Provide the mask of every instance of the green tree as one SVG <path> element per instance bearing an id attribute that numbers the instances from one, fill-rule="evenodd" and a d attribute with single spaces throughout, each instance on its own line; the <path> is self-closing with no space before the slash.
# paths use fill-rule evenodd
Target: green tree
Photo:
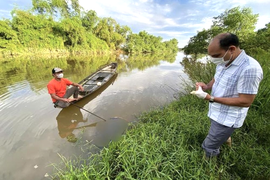
<path id="1" fill-rule="evenodd" d="M 93 29 L 97 24 L 98 23 L 99 19 L 95 11 L 93 10 L 88 10 L 90 11 L 83 12 L 82 23 L 83 27 L 87 30 L 85 31 L 89 31 L 93 32 Z"/>
<path id="2" fill-rule="evenodd" d="M 52 16 L 55 11 L 51 3 L 46 0 L 32 0 L 33 10 L 37 11 L 38 13 L 43 15 L 48 14 Z"/>
<path id="3" fill-rule="evenodd" d="M 194 54 L 195 56 L 195 58 L 196 60 L 199 54 L 203 54 L 207 53 L 207 47 L 211 38 L 212 38 L 211 33 L 209 30 L 204 30 L 200 32 L 198 32 L 198 34 L 189 39 L 188 45 L 186 45 L 183 49 L 185 54 Z"/>
<path id="4" fill-rule="evenodd" d="M 86 42 L 85 30 L 82 25 L 81 19 L 75 16 L 74 17 L 65 19 L 62 20 L 60 24 L 60 28 L 64 34 L 65 42 L 64 41 L 65 46 L 74 47 L 78 46 L 79 45 L 83 47 L 89 48 L 89 47 Z"/>
<path id="5" fill-rule="evenodd" d="M 100 20 L 94 30 L 94 34 L 99 38 L 103 40 L 110 46 L 110 43 L 111 39 L 109 29 L 106 18 L 104 18 Z"/>
<path id="6" fill-rule="evenodd" d="M 138 33 L 140 34 L 131 34 L 127 36 L 126 46 L 125 47 L 127 52 L 132 54 L 133 53 L 146 53 L 165 52 L 178 52 L 178 41 L 175 39 L 169 40 L 171 41 L 167 41 L 161 42 L 164 40 L 159 36 L 157 37 L 152 35 L 145 31 L 142 31 Z"/>
<path id="7" fill-rule="evenodd" d="M 20 44 L 17 36 L 16 31 L 13 30 L 11 26 L 11 22 L 8 20 L 0 20 L 0 47 L 1 49 L 5 49 L 12 50 L 19 46 L 20 46 Z"/>
<path id="8" fill-rule="evenodd" d="M 128 34 L 126 45 L 127 52 L 132 54 L 136 52 L 140 52 L 138 53 L 142 52 L 142 48 L 143 42 L 142 38 L 137 34 L 130 34 L 129 36 Z"/>
<path id="9" fill-rule="evenodd" d="M 258 46 L 261 50 L 262 49 L 266 51 L 270 51 L 270 23 L 266 24 L 266 27 L 259 30 L 258 31 L 255 37 L 252 42 L 255 42 L 254 47 L 254 48 L 258 48 Z"/>
<path id="10" fill-rule="evenodd" d="M 74 16 L 80 16 L 81 12 L 81 7 L 78 0 L 32 0 L 33 10 L 38 12 L 40 14 L 48 14 L 52 16 L 53 15 L 57 15 L 57 12 L 59 12 L 63 18 L 68 18 Z M 68 5 L 70 4 L 71 6 Z"/>
<path id="11" fill-rule="evenodd" d="M 224 33 L 225 32 L 230 32 L 236 34 L 239 38 L 240 40 L 244 41 L 248 39 L 250 35 L 255 34 L 254 29 L 255 31 L 255 26 L 257 22 L 259 14 L 253 14 L 251 8 L 242 8 L 242 10 L 239 6 L 226 11 L 220 15 L 216 17 L 214 17 L 213 25 L 212 27 L 218 26 L 219 28 L 220 26 Z"/>
<path id="12" fill-rule="evenodd" d="M 67 49 L 73 52 L 73 50 L 91 50 L 102 51 L 123 49 L 129 52 L 148 53 L 170 51 L 175 51 L 177 48 L 176 40 L 162 42 L 162 38 L 151 35 L 145 31 L 143 31 L 138 34 L 132 34 L 131 29 L 127 26 L 120 26 L 113 18 L 99 18 L 94 10 L 84 12 L 78 0 L 32 0 L 33 8 L 26 11 L 15 9 L 12 12 L 12 20 L 10 21 L 4 20 L 0 22 L 0 46 L 2 53 L 5 51 L 10 54 L 10 50 L 18 50 L 20 46 L 24 52 L 31 53 L 35 53 L 39 51 L 51 51 L 61 49 Z M 57 14 L 57 21 L 53 20 Z"/>
<path id="13" fill-rule="evenodd" d="M 183 49 L 185 54 L 193 54 L 195 55 L 195 59 L 197 59 L 198 55 L 201 54 L 205 54 L 207 51 L 207 47 L 209 43 L 210 40 L 215 36 L 220 33 L 226 32 L 230 32 L 235 34 L 239 36 L 240 42 L 242 42 L 241 46 L 244 48 L 248 45 L 243 42 L 248 42 L 248 39 L 255 36 L 255 31 L 254 33 L 256 23 L 258 18 L 258 14 L 252 14 L 252 10 L 249 8 L 245 8 L 241 9 L 240 7 L 236 7 L 229 10 L 227 10 L 223 13 L 216 17 L 214 17 L 213 24 L 210 29 L 200 31 L 196 35 L 191 38 L 190 39 L 188 45 L 186 45 Z"/>
<path id="14" fill-rule="evenodd" d="M 117 49 L 122 49 L 126 47 L 126 42 L 128 35 L 132 33 L 131 29 L 127 26 L 122 26 L 118 25 L 116 29 L 116 34 L 114 35 L 118 37 L 114 38 L 115 45 Z"/>
<path id="15" fill-rule="evenodd" d="M 128 35 L 130 35 L 132 33 L 132 29 L 131 31 L 130 27 L 126 26 L 121 26 L 118 30 L 117 32 L 123 37 L 126 39 Z"/>
<path id="16" fill-rule="evenodd" d="M 178 43 L 177 39 L 174 38 L 168 41 L 166 41 L 164 42 L 166 46 L 166 49 L 170 52 L 171 52 L 175 53 L 179 51 L 178 44 Z"/>
<path id="17" fill-rule="evenodd" d="M 123 27 L 123 29 L 114 19 L 110 18 L 102 18 L 94 29 L 94 34 L 98 37 L 106 42 L 111 49 L 115 49 L 120 48 L 120 45 L 126 41 L 125 37 L 128 32 L 128 28 L 127 27 Z"/>
<path id="18" fill-rule="evenodd" d="M 107 44 L 104 40 L 102 40 L 94 35 L 92 32 L 86 32 L 86 39 L 87 43 L 91 50 L 109 50 L 109 48 Z"/>
<path id="19" fill-rule="evenodd" d="M 63 39 L 57 35 L 54 31 L 55 23 L 51 17 L 47 18 L 43 15 L 34 15 L 30 13 L 32 12 L 19 10 L 14 9 L 12 13 L 13 18 L 12 21 L 12 26 L 13 30 L 17 32 L 17 37 L 20 42 L 24 47 L 35 48 L 63 48 Z"/>

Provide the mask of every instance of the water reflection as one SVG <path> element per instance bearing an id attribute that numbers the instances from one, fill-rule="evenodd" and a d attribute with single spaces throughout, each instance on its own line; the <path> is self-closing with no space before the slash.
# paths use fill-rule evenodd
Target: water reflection
<path id="1" fill-rule="evenodd" d="M 67 109 L 62 109 L 56 118 L 58 127 L 59 135 L 61 138 L 65 138 L 70 142 L 76 142 L 77 140 L 77 139 L 73 133 L 72 133 L 75 128 L 76 130 L 77 125 L 81 122 L 87 122 L 87 120 L 83 119 L 82 113 L 81 113 L 80 109 L 73 106 L 72 109 L 70 107 L 67 111 Z M 96 124 L 95 122 L 94 126 Z"/>
<path id="2" fill-rule="evenodd" d="M 130 70 L 134 69 L 145 70 L 145 69 L 150 67 L 159 65 L 161 60 L 168 61 L 166 62 L 171 62 L 171 63 L 175 61 L 176 53 L 171 53 L 173 54 L 141 54 L 129 57 L 128 61 L 126 61 L 127 66 Z"/>
<path id="3" fill-rule="evenodd" d="M 107 146 L 111 140 L 117 140 L 125 130 L 127 126 L 127 122 L 136 122 L 139 115 L 143 112 L 159 106 L 163 106 L 174 100 L 173 94 L 177 94 L 182 88 L 180 75 L 183 75 L 183 66 L 179 63 L 185 55 L 179 53 L 176 58 L 164 55 L 149 56 L 134 56 L 124 60 L 118 60 L 114 57 L 84 57 L 49 59 L 16 59 L 0 61 L 0 111 L 1 115 L 0 126 L 0 146 L 4 148 L 0 148 L 0 179 L 42 179 L 45 173 L 51 173 L 50 164 L 60 162 L 58 154 L 68 157 L 80 156 L 89 154 L 82 152 L 82 148 L 89 147 L 81 145 L 87 141 L 99 147 Z M 78 82 L 83 78 L 96 71 L 98 67 L 113 61 L 118 62 L 118 75 L 115 81 L 107 84 L 109 87 L 104 86 L 98 91 L 77 104 L 107 120 L 106 122 L 76 107 L 69 107 L 66 109 L 55 109 L 52 103 L 46 87 L 47 83 L 51 80 L 51 71 L 52 67 L 59 66 L 65 70 L 65 76 L 73 82 Z M 77 137 L 77 143 L 70 143 L 66 137 L 73 134 Z M 110 119 L 116 116 L 124 119 Z M 39 168 L 33 169 L 34 165 L 38 165 Z"/>
<path id="4" fill-rule="evenodd" d="M 67 57 L 59 58 L 54 60 L 48 59 L 43 59 L 39 58 L 35 60 L 31 59 L 23 59 L 19 58 L 11 59 L 3 61 L 0 61 L 0 83 L 2 87 L 0 89 L 0 94 L 4 94 L 7 90 L 6 88 L 19 82 L 25 80 L 32 84 L 31 85 L 33 91 L 38 91 L 44 88 L 52 77 L 51 74 L 51 69 L 54 67 L 60 67 L 65 70 L 65 74 L 72 76 L 71 80 L 75 82 L 79 82 L 83 76 L 84 78 L 91 73 L 95 72 L 99 67 L 105 64 L 116 61 L 116 56 L 105 56 L 91 57 L 73 57 L 65 58 Z"/>
<path id="5" fill-rule="evenodd" d="M 103 56 L 89 57 L 89 56 L 71 57 L 65 58 L 67 57 L 58 58 L 54 60 L 48 59 L 44 59 L 40 58 L 36 59 L 17 58 L 1 61 L 0 62 L 0 94 L 3 94 L 7 92 L 7 87 L 15 84 L 21 81 L 25 80 L 29 82 L 33 91 L 37 92 L 45 87 L 51 78 L 51 69 L 54 67 L 60 67 L 65 70 L 65 74 L 70 80 L 74 82 L 78 82 L 84 77 L 94 72 L 101 66 L 105 64 L 109 64 L 111 62 L 118 62 L 118 73 L 124 72 L 131 71 L 135 69 L 143 70 L 150 67 L 159 65 L 161 60 L 169 62 L 175 61 L 176 54 L 163 54 L 153 55 L 149 54 L 147 55 L 140 55 L 132 56 L 128 57 L 128 61 L 121 61 L 118 57 L 114 56 Z"/>

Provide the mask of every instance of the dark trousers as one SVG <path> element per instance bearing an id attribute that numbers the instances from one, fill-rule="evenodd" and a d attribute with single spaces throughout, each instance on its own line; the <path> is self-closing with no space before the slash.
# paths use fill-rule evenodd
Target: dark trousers
<path id="1" fill-rule="evenodd" d="M 235 129 L 236 128 L 230 127 L 228 127 L 218 123 L 215 121 L 211 119 L 211 124 L 208 135 L 207 136 L 203 142 L 202 144 L 202 148 L 203 148 L 207 157 L 217 156 L 220 152 L 220 146 L 231 136 Z"/>
<path id="2" fill-rule="evenodd" d="M 65 98 L 69 98 L 73 93 L 73 98 L 78 98 L 79 91 L 78 87 L 74 86 L 66 90 L 66 92 L 64 96 L 62 97 Z M 54 103 L 57 107 L 58 106 L 62 108 L 68 107 L 70 104 L 71 103 L 66 102 L 59 100 L 61 101 L 57 101 Z"/>

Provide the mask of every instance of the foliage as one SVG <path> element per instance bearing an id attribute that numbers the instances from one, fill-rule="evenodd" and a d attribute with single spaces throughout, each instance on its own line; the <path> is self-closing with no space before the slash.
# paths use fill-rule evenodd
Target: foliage
<path id="1" fill-rule="evenodd" d="M 178 48 L 178 43 L 177 39 L 174 38 L 168 41 L 164 41 L 163 43 L 165 43 L 166 49 L 166 51 L 170 52 L 175 53 L 179 51 Z"/>
<path id="2" fill-rule="evenodd" d="M 45 0 L 32 0 L 33 10 L 37 11 L 39 14 L 43 15 L 47 13 L 51 15 L 52 16 L 55 11 L 55 10 L 52 5 L 53 4 Z"/>
<path id="3" fill-rule="evenodd" d="M 269 179 L 270 175 L 269 164 L 270 166 L 269 143 L 269 131 L 270 125 L 267 121 L 268 117 L 259 115 L 256 111 L 251 110 L 246 124 L 241 128 L 235 131 L 233 137 L 233 145 L 231 149 L 225 145 L 222 146 L 222 154 L 216 159 L 204 160 L 202 150 L 200 146 L 207 133 L 209 126 L 209 121 L 206 115 L 209 104 L 193 96 L 185 96 L 163 108 L 144 113 L 140 118 L 140 122 L 136 125 L 130 125 L 130 129 L 122 137 L 119 141 L 110 143 L 109 146 L 103 149 L 100 154 L 94 154 L 88 159 L 73 161 L 66 159 L 62 159 L 66 166 L 62 168 L 57 167 L 58 170 L 54 178 L 65 179 L 168 179 Z"/>
<path id="4" fill-rule="evenodd" d="M 20 83 L 27 82 L 35 92 L 44 89 L 51 78 L 52 80 L 51 69 L 54 67 L 61 67 L 65 71 L 65 75 L 68 76 L 72 75 L 72 77 L 67 77 L 74 82 L 78 82 L 90 74 L 94 72 L 101 66 L 108 63 L 117 61 L 116 56 L 106 55 L 100 56 L 72 56 L 68 57 L 48 58 L 33 57 L 25 58 L 20 57 L 11 59 L 7 59 L 0 61 L 0 83 L 2 87 L 0 90 L 0 94 L 4 94 L 10 91 L 10 87 Z"/>
<path id="5" fill-rule="evenodd" d="M 140 34 L 131 34 L 127 37 L 126 50 L 127 51 L 132 54 L 135 53 L 154 53 L 159 51 L 164 52 L 178 52 L 178 48 L 177 46 L 178 42 L 176 39 L 172 39 L 168 41 L 162 42 L 162 38 L 161 37 L 157 37 L 149 34 L 145 31 L 142 31 L 138 33 Z"/>
<path id="6" fill-rule="evenodd" d="M 269 63 L 270 52 L 266 52 L 260 49 L 257 52 L 252 54 L 254 58 L 258 60 L 258 61 L 262 67 L 263 71 L 263 80 L 261 81 L 259 90 L 257 95 L 252 105 L 252 107 L 258 111 L 260 113 L 265 115 L 269 115 L 270 111 L 269 109 L 270 99 L 269 95 L 270 93 L 270 61 Z"/>
<path id="7" fill-rule="evenodd" d="M 197 82 L 204 82 L 208 83 L 209 82 L 213 79 L 215 71 L 215 67 L 216 67 L 213 63 L 209 62 L 205 63 L 198 62 L 191 58 L 186 57 L 182 60 L 181 64 L 184 68 L 184 71 L 194 83 Z"/>
<path id="8" fill-rule="evenodd" d="M 245 44 L 245 47 L 246 51 L 251 51 L 249 52 L 258 51 L 256 50 L 260 49 L 264 51 L 268 51 L 269 53 L 270 39 L 270 23 L 269 23 L 265 25 L 265 28 L 259 29 L 255 35 L 251 36 Z"/>
<path id="9" fill-rule="evenodd" d="M 209 43 L 209 42 L 212 37 L 209 30 L 204 30 L 200 32 L 198 32 L 198 34 L 190 38 L 188 45 L 186 45 L 183 49 L 185 54 L 194 54 L 196 59 L 197 59 L 198 54 L 203 54 L 207 53 L 207 47 Z"/>
<path id="10" fill-rule="evenodd" d="M 104 40 L 102 40 L 97 37 L 92 33 L 91 32 L 87 32 L 86 35 L 87 43 L 89 46 L 91 50 L 109 50 L 109 48 L 107 44 Z"/>
<path id="11" fill-rule="evenodd" d="M 254 47 L 254 45 L 258 46 L 261 44 L 257 41 L 253 41 L 258 38 L 258 37 L 254 31 L 255 29 L 255 25 L 258 19 L 258 14 L 252 14 L 252 10 L 249 8 L 245 8 L 235 7 L 222 13 L 218 16 L 214 18 L 213 23 L 210 29 L 200 31 L 194 36 L 190 39 L 188 44 L 183 49 L 185 54 L 194 54 L 196 59 L 199 54 L 207 54 L 207 47 L 211 39 L 215 36 L 220 33 L 229 32 L 236 34 L 238 36 L 241 43 L 241 47 L 247 50 Z"/>
<path id="12" fill-rule="evenodd" d="M 62 20 L 59 25 L 59 29 L 63 32 L 60 33 L 66 35 L 64 36 L 65 38 L 64 45 L 67 46 L 75 47 L 79 45 L 85 48 L 89 48 L 89 47 L 86 42 L 85 31 L 85 29 L 83 28 L 81 20 L 77 17 L 76 16 L 71 18 L 65 19 Z"/>
<path id="13" fill-rule="evenodd" d="M 14 31 L 16 31 L 19 42 L 25 47 L 32 48 L 63 48 L 62 38 L 55 34 L 53 28 L 55 25 L 55 23 L 52 18 L 46 18 L 45 16 L 41 15 L 33 16 L 30 12 L 18 10 L 14 10 L 12 13 L 13 17 L 12 22 L 12 27 Z"/>
<path id="14" fill-rule="evenodd" d="M 136 69 L 143 70 L 150 67 L 157 65 L 159 65 L 161 60 L 168 61 L 166 62 L 171 62 L 171 63 L 175 61 L 176 53 L 164 53 L 160 54 L 156 53 L 157 54 L 145 54 L 131 55 L 126 63 L 127 65 L 129 70 Z"/>
<path id="15" fill-rule="evenodd" d="M 142 54 L 135 56 L 129 56 L 127 61 L 119 61 L 117 55 L 106 54 L 100 55 L 91 56 L 87 55 L 77 55 L 66 57 L 61 57 L 53 58 L 50 56 L 47 58 L 36 56 L 31 56 L 27 58 L 22 57 L 7 59 L 0 61 L 0 84 L 3 86 L 0 89 L 0 94 L 5 94 L 8 90 L 11 87 L 15 84 L 18 84 L 25 81 L 29 82 L 31 89 L 38 90 L 42 90 L 46 85 L 51 78 L 51 69 L 54 67 L 60 67 L 65 70 L 65 74 L 70 76 L 69 79 L 75 82 L 79 82 L 83 78 L 96 71 L 101 66 L 108 63 L 113 62 L 118 62 L 118 73 L 131 71 L 135 69 L 142 70 L 148 67 L 154 66 L 159 64 L 161 60 L 170 62 L 174 62 L 176 57 L 176 53 L 174 54 L 170 53 L 166 54 Z M 104 47 L 98 47 L 106 51 L 107 44 L 103 42 Z M 95 38 L 97 36 L 92 36 Z"/>
<path id="16" fill-rule="evenodd" d="M 16 49 L 16 47 L 20 46 L 16 32 L 12 29 L 10 21 L 6 20 L 0 20 L 0 48 L 14 50 L 12 49 Z"/>
<path id="17" fill-rule="evenodd" d="M 88 31 L 93 32 L 93 29 L 97 24 L 99 20 L 99 19 L 95 11 L 91 10 L 84 12 L 82 18 L 82 24 L 86 31 L 88 32 L 90 32 Z"/>
<path id="18" fill-rule="evenodd" d="M 127 26 L 121 26 L 112 18 L 99 18 L 94 10 L 83 11 L 83 9 L 79 4 L 79 0 L 32 0 L 33 9 L 27 11 L 16 9 L 12 10 L 12 21 L 0 20 L 0 49 L 3 57 L 16 54 L 30 54 L 43 52 L 55 53 L 60 52 L 79 53 L 83 53 L 87 51 L 95 51 L 95 53 L 108 52 L 111 50 L 119 50 L 123 49 L 129 51 L 127 43 L 127 39 L 132 33 L 131 29 Z M 137 49 L 132 49 L 132 53 L 138 50 L 137 53 L 150 52 L 164 52 L 165 50 L 171 52 L 177 52 L 177 40 L 173 39 L 167 42 L 161 43 L 162 39 L 161 37 L 156 37 L 145 32 L 139 35 L 145 38 L 145 43 L 142 51 L 139 46 Z M 54 20 L 56 17 L 57 21 Z"/>
<path id="19" fill-rule="evenodd" d="M 110 18 L 102 18 L 94 29 L 94 31 L 93 31 L 95 35 L 106 42 L 111 49 L 118 49 L 122 46 L 121 45 L 125 43 L 127 34 L 131 32 L 130 28 L 129 28 L 126 26 L 120 26 L 114 19 Z"/>
<path id="20" fill-rule="evenodd" d="M 236 7 L 226 11 L 220 15 L 216 17 L 214 17 L 214 19 L 212 27 L 219 27 L 221 28 L 223 32 L 229 32 L 233 33 L 237 35 L 242 42 L 246 41 L 249 37 L 250 35 L 255 34 L 254 29 L 255 31 L 255 25 L 257 22 L 259 14 L 252 14 L 252 12 L 251 8 L 244 8 L 240 9 L 240 7 Z"/>
<path id="21" fill-rule="evenodd" d="M 82 9 L 79 4 L 79 1 L 77 0 L 32 0 L 33 10 L 38 12 L 38 13 L 43 15 L 45 14 L 49 14 L 50 16 L 57 15 L 57 13 L 60 13 L 62 17 L 67 18 L 74 16 L 80 16 L 81 10 Z"/>

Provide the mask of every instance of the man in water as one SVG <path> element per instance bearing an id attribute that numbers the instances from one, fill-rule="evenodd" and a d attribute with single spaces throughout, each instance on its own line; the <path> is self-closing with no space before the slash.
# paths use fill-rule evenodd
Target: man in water
<path id="1" fill-rule="evenodd" d="M 52 75 L 54 78 L 49 82 L 47 86 L 48 92 L 51 96 L 52 100 L 55 105 L 63 108 L 69 106 L 70 102 L 78 100 L 79 88 L 82 92 L 84 90 L 82 86 L 80 84 L 74 83 L 65 78 L 63 78 L 63 73 L 62 69 L 56 67 L 52 69 Z M 67 86 L 71 86 L 70 85 L 74 86 L 68 89 L 67 90 Z M 73 93 L 73 99 L 69 99 L 69 98 Z"/>
<path id="2" fill-rule="evenodd" d="M 253 58 L 247 55 L 244 50 L 240 50 L 238 37 L 236 35 L 229 33 L 222 33 L 213 38 L 208 47 L 208 53 L 211 57 L 211 61 L 217 65 L 214 77 L 208 84 L 201 82 L 196 82 L 196 91 L 190 92 L 200 98 L 210 101 L 209 106 L 208 117 L 210 118 L 211 124 L 208 135 L 202 143 L 202 147 L 204 150 L 207 158 L 217 156 L 220 152 L 220 146 L 227 140 L 231 141 L 230 137 L 235 129 L 240 128 L 243 124 L 250 106 L 253 102 L 258 91 L 259 84 L 263 77 L 263 72 L 259 63 Z M 204 90 L 211 90 L 211 95 L 207 94 Z"/>

